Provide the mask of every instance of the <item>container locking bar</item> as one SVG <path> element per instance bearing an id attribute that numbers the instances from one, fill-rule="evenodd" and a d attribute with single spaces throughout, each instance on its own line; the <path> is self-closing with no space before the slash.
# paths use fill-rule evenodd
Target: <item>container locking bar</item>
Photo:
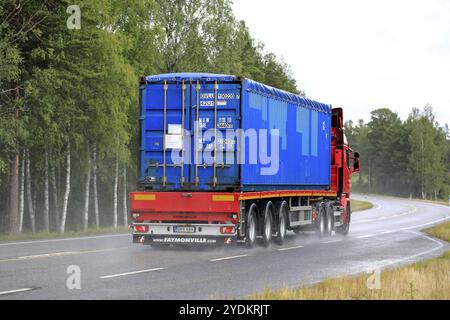
<path id="1" fill-rule="evenodd" d="M 198 170 L 199 156 L 198 154 L 199 150 L 198 146 L 199 142 L 199 126 L 200 126 L 199 122 L 199 118 L 200 98 L 200 88 L 201 90 L 200 82 L 201 81 L 197 80 L 196 91 L 196 98 L 197 102 L 196 109 L 196 113 L 195 134 L 195 138 L 194 136 L 195 144 L 195 186 L 198 186 L 199 182 Z"/>
<path id="2" fill-rule="evenodd" d="M 180 182 L 181 186 L 183 186 L 185 182 L 184 171 L 184 143 L 184 137 L 185 131 L 184 133 L 185 123 L 185 105 L 186 89 L 186 85 L 184 79 L 182 82 L 182 118 L 181 137 L 182 141 L 181 150 L 181 173 Z"/>
<path id="3" fill-rule="evenodd" d="M 163 123 L 163 172 L 163 176 L 162 181 L 163 187 L 165 187 L 167 182 L 166 171 L 166 137 L 167 117 L 167 94 L 168 86 L 167 81 L 164 81 L 164 102 Z"/>
<path id="4" fill-rule="evenodd" d="M 217 159 L 217 109 L 218 101 L 217 103 L 218 97 L 218 83 L 216 79 L 214 86 L 214 149 L 213 170 L 213 187 L 217 187 L 217 180 L 216 169 L 217 163 L 216 165 Z"/>

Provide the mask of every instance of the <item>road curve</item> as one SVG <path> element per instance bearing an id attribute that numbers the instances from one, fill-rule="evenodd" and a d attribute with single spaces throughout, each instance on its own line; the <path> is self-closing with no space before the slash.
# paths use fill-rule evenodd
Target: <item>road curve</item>
<path id="1" fill-rule="evenodd" d="M 268 287 L 277 288 L 284 286 L 294 287 L 317 282 L 326 278 L 348 274 L 365 273 L 368 268 L 379 267 L 384 268 L 438 256 L 450 248 L 449 244 L 424 235 L 420 230 L 448 220 L 450 216 L 450 207 L 442 205 L 389 197 L 357 195 L 353 198 L 371 201 L 376 207 L 353 215 L 350 233 L 347 237 L 336 236 L 320 240 L 311 234 L 296 235 L 289 233 L 285 244 L 281 247 L 274 245 L 267 249 L 260 247 L 250 250 L 240 247 L 214 249 L 208 248 L 183 248 L 159 249 L 131 244 L 130 234 L 122 234 L 62 239 L 0 243 L 0 299 L 207 299 L 240 298 Z M 67 289 L 68 267 L 74 265 L 80 268 L 81 289 Z"/>

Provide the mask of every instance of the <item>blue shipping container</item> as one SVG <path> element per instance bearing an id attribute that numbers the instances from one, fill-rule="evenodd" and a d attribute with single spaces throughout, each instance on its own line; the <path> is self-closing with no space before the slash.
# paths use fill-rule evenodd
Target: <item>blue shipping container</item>
<path id="1" fill-rule="evenodd" d="M 229 75 L 186 73 L 182 74 L 166 74 L 146 77 L 141 87 L 141 108 L 140 183 L 148 189 L 172 191 L 182 190 L 197 191 L 240 191 L 308 189 L 327 189 L 330 183 L 331 137 L 331 106 L 321 103 L 250 80 Z"/>

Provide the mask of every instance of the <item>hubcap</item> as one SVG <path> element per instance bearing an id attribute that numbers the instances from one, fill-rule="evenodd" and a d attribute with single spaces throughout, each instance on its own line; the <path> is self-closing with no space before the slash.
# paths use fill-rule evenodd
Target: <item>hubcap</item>
<path id="1" fill-rule="evenodd" d="M 283 212 L 281 212 L 280 221 L 280 237 L 283 238 L 284 238 L 285 232 L 285 217 Z"/>
<path id="2" fill-rule="evenodd" d="M 253 214 L 252 214 L 249 219 L 249 237 L 251 241 L 252 243 L 255 237 L 255 226 Z"/>
<path id="3" fill-rule="evenodd" d="M 267 214 L 266 218 L 265 227 L 265 233 L 266 239 L 269 239 L 270 237 L 271 231 L 270 218 Z"/>
<path id="4" fill-rule="evenodd" d="M 324 230 L 324 223 L 325 225 L 324 220 L 324 218 L 323 213 L 320 218 L 321 219 L 320 222 L 320 227 L 319 225 L 320 229 L 320 233 L 323 234 Z"/>
<path id="5" fill-rule="evenodd" d="M 329 221 L 327 221 L 328 227 L 328 232 L 331 233 L 332 231 L 332 222 L 331 218 L 332 219 L 331 215 L 329 215 L 327 220 Z"/>

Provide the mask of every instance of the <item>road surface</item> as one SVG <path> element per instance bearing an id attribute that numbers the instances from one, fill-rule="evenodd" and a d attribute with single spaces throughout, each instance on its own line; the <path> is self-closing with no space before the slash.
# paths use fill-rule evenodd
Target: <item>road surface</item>
<path id="1" fill-rule="evenodd" d="M 346 274 L 365 273 L 368 268 L 396 266 L 438 256 L 450 248 L 449 244 L 424 235 L 420 230 L 449 219 L 450 207 L 441 205 L 380 196 L 354 196 L 358 199 L 366 199 L 375 205 L 373 209 L 353 214 L 350 232 L 347 237 L 336 236 L 320 240 L 312 234 L 295 235 L 289 232 L 286 243 L 281 247 L 274 244 L 268 249 L 260 247 L 250 250 L 240 247 L 222 248 L 156 249 L 146 246 L 132 245 L 130 234 L 122 234 L 62 239 L 0 243 L 0 299 L 215 299 L 242 298 L 249 294 L 260 291 L 267 287 L 277 288 L 285 286 L 295 287 Z M 68 266 L 78 266 L 80 271 L 81 289 L 67 289 Z"/>

